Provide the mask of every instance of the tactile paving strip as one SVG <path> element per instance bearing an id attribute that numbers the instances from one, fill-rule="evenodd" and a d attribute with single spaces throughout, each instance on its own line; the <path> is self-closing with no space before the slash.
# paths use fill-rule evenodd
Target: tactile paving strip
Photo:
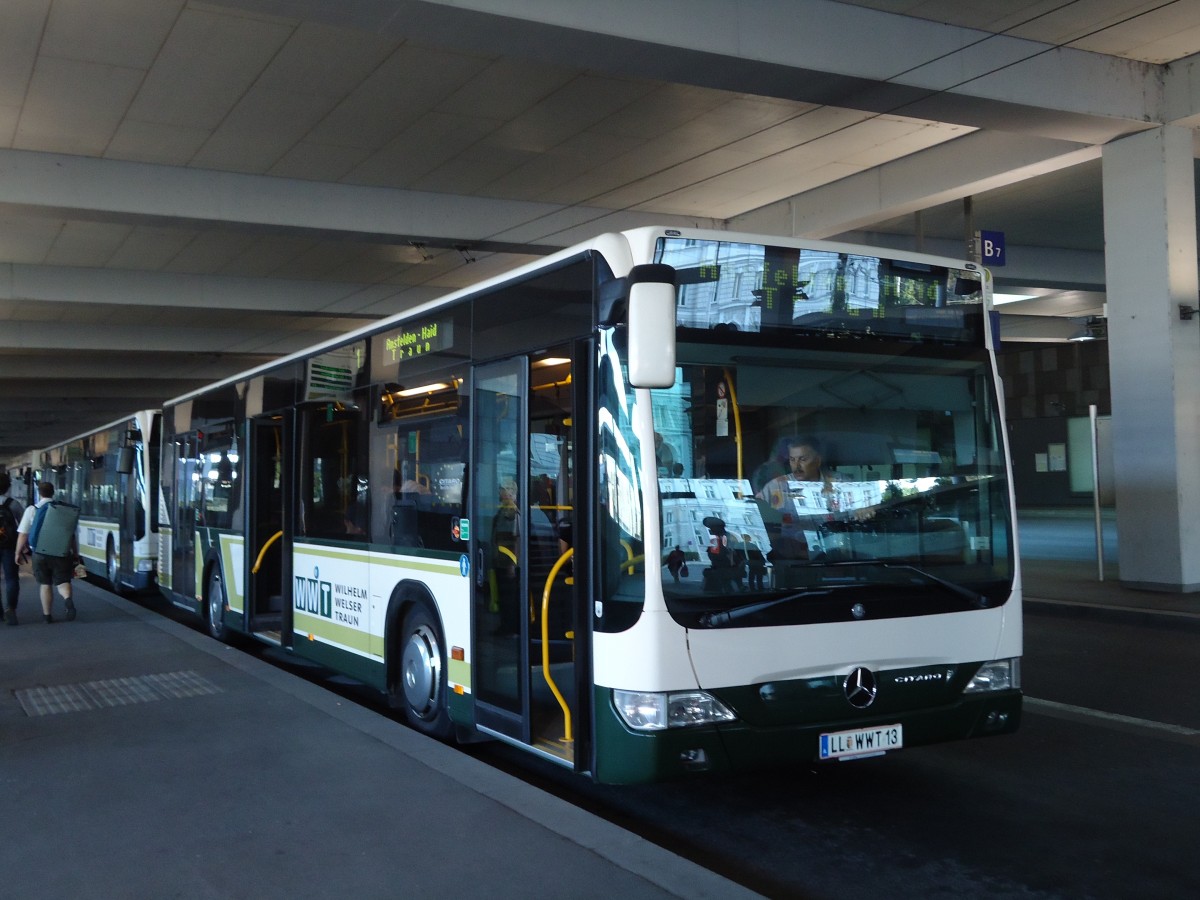
<path id="1" fill-rule="evenodd" d="M 29 717 L 99 709 L 153 701 L 219 693 L 221 689 L 191 670 L 187 671 L 101 680 L 73 685 L 42 686 L 14 691 L 23 710 Z"/>

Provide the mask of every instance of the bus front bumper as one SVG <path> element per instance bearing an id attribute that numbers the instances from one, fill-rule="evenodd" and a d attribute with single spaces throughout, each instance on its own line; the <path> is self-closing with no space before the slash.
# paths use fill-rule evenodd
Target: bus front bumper
<path id="1" fill-rule="evenodd" d="M 720 725 L 641 732 L 628 728 L 613 709 L 610 689 L 596 687 L 597 718 L 594 777 L 602 783 L 645 783 L 709 773 L 733 773 L 810 765 L 821 760 L 822 736 L 901 726 L 902 749 L 937 743 L 1012 733 L 1021 725 L 1022 692 L 1013 690 L 966 696 L 951 704 L 884 715 L 803 724 L 755 726 L 740 720 Z M 845 760 L 881 754 L 873 752 L 840 757 Z"/>

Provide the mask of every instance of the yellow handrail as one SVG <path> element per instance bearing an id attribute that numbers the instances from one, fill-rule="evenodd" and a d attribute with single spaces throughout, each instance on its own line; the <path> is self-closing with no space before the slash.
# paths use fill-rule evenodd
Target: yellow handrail
<path id="1" fill-rule="evenodd" d="M 731 373 L 728 368 L 724 368 L 723 372 L 730 396 L 731 407 L 733 412 L 735 435 L 736 461 L 736 476 L 738 480 L 743 480 L 743 440 L 740 413 L 740 407 L 738 403 L 736 391 L 734 387 Z"/>
<path id="2" fill-rule="evenodd" d="M 255 563 L 252 569 L 252 574 L 257 574 L 260 568 L 266 552 L 272 544 L 283 536 L 283 531 L 281 530 L 276 533 L 264 544 L 259 553 Z"/>
<path id="3" fill-rule="evenodd" d="M 514 565 L 518 562 L 515 553 L 510 549 L 502 545 L 497 545 L 497 550 L 508 557 Z"/>
<path id="4" fill-rule="evenodd" d="M 623 567 L 628 565 L 628 574 L 631 575 L 635 574 L 634 563 L 644 558 L 644 556 L 640 557 L 635 556 L 633 550 L 632 546 L 628 540 L 621 539 L 620 543 L 626 554 L 626 559 Z"/>
<path id="5" fill-rule="evenodd" d="M 542 659 L 543 676 L 564 713 L 564 741 L 573 743 L 571 711 L 550 673 L 548 608 L 550 592 L 554 579 L 563 566 L 573 556 L 573 548 L 569 548 L 563 553 L 550 570 L 542 596 L 541 621 Z"/>

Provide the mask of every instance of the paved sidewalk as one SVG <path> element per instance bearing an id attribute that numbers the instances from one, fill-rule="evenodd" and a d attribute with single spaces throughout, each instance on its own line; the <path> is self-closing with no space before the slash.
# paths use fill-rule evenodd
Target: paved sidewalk
<path id="1" fill-rule="evenodd" d="M 166 898 L 285 900 L 337 897 L 388 900 L 407 897 L 580 898 L 642 900 L 750 898 L 758 895 L 584 811 L 307 681 L 92 585 L 76 582 L 77 621 L 44 624 L 28 574 L 22 580 L 19 627 L 0 627 L 0 779 L 5 831 L 0 850 L 0 893 L 6 900 Z"/>

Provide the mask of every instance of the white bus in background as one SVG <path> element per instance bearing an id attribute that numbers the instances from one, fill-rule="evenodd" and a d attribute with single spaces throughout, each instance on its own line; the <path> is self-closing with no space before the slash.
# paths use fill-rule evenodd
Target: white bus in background
<path id="1" fill-rule="evenodd" d="M 56 486 L 56 498 L 79 506 L 78 542 L 80 556 L 90 575 L 106 580 L 115 592 L 140 591 L 155 587 L 158 550 L 158 482 L 160 411 L 146 409 L 43 450 L 34 468 L 36 481 L 49 481 Z"/>
<path id="2" fill-rule="evenodd" d="M 168 599 L 199 614 L 214 637 L 242 632 L 375 686 L 419 729 L 440 737 L 500 739 L 603 782 L 630 782 L 872 756 L 934 742 L 1013 732 L 1020 719 L 1021 603 L 1010 478 L 993 344 L 989 275 L 969 262 L 859 247 L 700 231 L 649 228 L 603 236 L 321 345 L 167 402 L 163 412 L 163 547 L 160 586 Z M 821 481 L 791 480 L 786 447 L 801 437 L 821 443 Z M 763 481 L 783 475 L 773 503 L 764 499 Z M 687 572 L 665 565 L 677 545 Z"/>

